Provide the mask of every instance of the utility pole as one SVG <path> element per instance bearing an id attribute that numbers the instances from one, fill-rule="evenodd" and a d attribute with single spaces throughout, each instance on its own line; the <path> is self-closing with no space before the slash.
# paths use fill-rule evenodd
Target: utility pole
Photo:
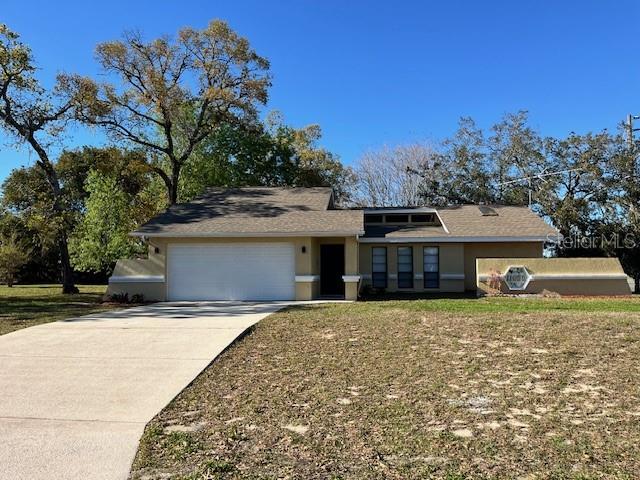
<path id="1" fill-rule="evenodd" d="M 633 128 L 633 120 L 640 120 L 640 115 L 636 115 L 628 114 L 627 117 L 627 121 L 625 125 L 627 129 L 627 137 L 630 152 L 633 152 L 634 148 L 634 143 L 633 132 L 640 130 L 640 128 Z"/>

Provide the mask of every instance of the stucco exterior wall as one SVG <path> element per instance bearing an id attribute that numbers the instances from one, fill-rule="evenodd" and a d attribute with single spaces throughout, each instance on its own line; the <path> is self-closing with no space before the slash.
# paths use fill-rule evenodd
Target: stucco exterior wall
<path id="1" fill-rule="evenodd" d="M 166 300 L 166 254 L 169 244 L 213 244 L 246 243 L 290 243 L 294 245 L 295 256 L 296 300 L 311 300 L 319 297 L 320 293 L 319 283 L 320 267 L 320 244 L 343 244 L 345 248 L 345 276 L 353 276 L 345 284 L 345 299 L 357 299 L 359 283 L 355 278 L 358 274 L 358 245 L 356 237 L 353 237 L 273 237 L 203 238 L 199 237 L 187 238 L 167 238 L 153 237 L 149 239 L 149 258 L 144 260 L 120 260 L 117 264 L 112 277 L 117 280 L 109 284 L 108 293 L 129 293 L 130 296 L 136 293 L 142 293 L 147 300 L 160 301 Z M 156 277 L 152 283 L 143 281 L 144 277 Z M 157 281 L 160 276 L 163 281 Z"/>
<path id="2" fill-rule="evenodd" d="M 164 274 L 165 266 L 165 260 L 164 255 L 155 253 L 153 246 L 149 246 L 149 254 L 147 259 L 121 259 L 117 262 L 107 288 L 106 295 L 122 294 L 127 293 L 130 299 L 133 295 L 143 295 L 145 301 L 165 301 L 165 278 Z"/>
<path id="3" fill-rule="evenodd" d="M 125 282 L 109 283 L 106 294 L 108 296 L 116 294 L 128 294 L 130 300 L 135 295 L 142 295 L 145 302 L 146 301 L 165 301 L 165 282 L 155 282 L 155 283 L 139 281 L 133 281 L 131 282 Z"/>
<path id="4" fill-rule="evenodd" d="M 345 283 L 345 299 L 350 300 L 357 300 L 360 284 L 360 275 L 358 270 L 359 260 L 358 253 L 360 246 L 355 236 L 351 237 L 314 237 L 312 240 L 312 245 L 313 256 L 311 257 L 312 263 L 312 270 L 314 275 L 320 275 L 320 257 L 321 245 L 334 244 L 339 244 L 344 245 L 345 253 L 345 277 L 348 277 Z M 319 281 L 318 281 L 313 292 L 313 298 L 318 298 L 320 295 Z"/>
<path id="5" fill-rule="evenodd" d="M 504 275 L 510 266 L 525 266 L 531 277 L 525 290 L 511 291 L 503 280 L 500 284 L 500 291 L 507 293 L 539 293 L 545 290 L 563 295 L 630 295 L 631 291 L 627 278 L 618 259 L 614 258 L 493 258 L 489 259 L 478 259 L 477 264 L 478 275 L 476 280 L 479 293 L 487 293 L 491 291 L 489 287 L 489 277 L 492 269 Z"/>
<path id="6" fill-rule="evenodd" d="M 543 242 L 501 242 L 499 243 L 464 243 L 464 273 L 465 277 L 464 284 L 464 289 L 468 291 L 472 291 L 476 290 L 476 260 L 483 258 L 501 258 L 508 257 L 531 258 L 543 258 Z"/>
<path id="7" fill-rule="evenodd" d="M 462 243 L 379 243 L 362 243 L 359 249 L 360 273 L 362 277 L 363 286 L 371 285 L 372 261 L 372 247 L 387 247 L 387 291 L 392 292 L 460 292 L 464 291 L 464 248 Z M 424 267 L 423 260 L 423 247 L 439 247 L 439 254 L 440 286 L 436 289 L 425 289 L 423 273 Z M 398 288 L 397 274 L 398 270 L 397 251 L 399 247 L 409 247 L 413 247 L 413 267 L 414 279 L 412 288 Z"/>

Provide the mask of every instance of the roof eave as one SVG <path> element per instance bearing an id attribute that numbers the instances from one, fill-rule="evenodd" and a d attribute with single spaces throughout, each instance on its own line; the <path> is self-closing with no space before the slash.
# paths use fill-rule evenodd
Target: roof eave
<path id="1" fill-rule="evenodd" d="M 437 237 L 433 236 L 417 237 L 366 237 L 358 239 L 362 243 L 496 243 L 529 242 L 556 242 L 560 240 L 557 235 L 545 235 L 543 236 L 443 236 Z"/>
<path id="2" fill-rule="evenodd" d="M 364 235 L 364 230 L 355 230 L 351 231 L 307 231 L 285 232 L 186 232 L 145 232 L 135 231 L 128 234 L 133 237 L 164 238 L 229 238 L 248 237 L 252 238 L 263 237 L 324 237 L 347 236 L 357 236 Z"/>

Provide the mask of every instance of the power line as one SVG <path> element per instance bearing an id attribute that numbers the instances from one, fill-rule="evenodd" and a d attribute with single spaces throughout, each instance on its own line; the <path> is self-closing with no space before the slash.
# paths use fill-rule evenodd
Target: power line
<path id="1" fill-rule="evenodd" d="M 531 207 L 532 203 L 532 195 L 533 189 L 532 184 L 532 180 L 537 179 L 541 180 L 544 177 L 552 176 L 557 175 L 561 175 L 567 173 L 579 171 L 584 171 L 584 168 L 575 168 L 571 169 L 567 169 L 553 172 L 546 172 L 544 171 L 530 176 L 522 177 L 504 182 L 497 183 L 496 186 L 501 186 L 528 181 L 528 206 Z"/>

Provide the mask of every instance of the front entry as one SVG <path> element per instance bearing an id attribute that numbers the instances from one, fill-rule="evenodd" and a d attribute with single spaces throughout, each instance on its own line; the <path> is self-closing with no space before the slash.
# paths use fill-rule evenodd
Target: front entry
<path id="1" fill-rule="evenodd" d="M 345 253 L 343 244 L 328 244 L 326 245 L 321 245 L 320 266 L 320 294 L 323 296 L 335 296 L 344 297 L 345 293 L 344 281 L 342 277 L 345 273 Z"/>

